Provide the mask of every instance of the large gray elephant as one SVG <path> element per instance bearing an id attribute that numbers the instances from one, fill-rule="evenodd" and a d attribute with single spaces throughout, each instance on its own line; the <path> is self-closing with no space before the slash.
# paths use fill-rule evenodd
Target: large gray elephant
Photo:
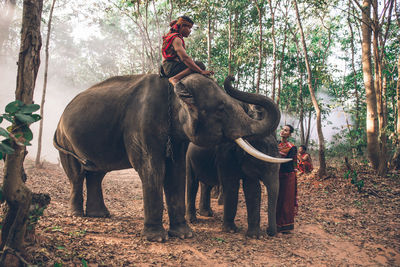
<path id="1" fill-rule="evenodd" d="M 224 209 L 222 231 L 229 232 L 237 232 L 238 229 L 234 222 L 236 214 L 238 201 L 238 192 L 241 179 L 245 198 L 247 210 L 248 229 L 246 235 L 252 238 L 259 238 L 262 234 L 260 227 L 260 219 L 261 189 L 259 181 L 261 180 L 268 190 L 268 226 L 267 233 L 273 237 L 277 232 L 276 217 L 276 208 L 279 189 L 279 165 L 258 160 L 241 149 L 238 145 L 233 142 L 228 142 L 211 148 L 200 147 L 190 142 L 186 156 L 187 194 L 186 214 L 187 218 L 191 223 L 197 221 L 195 200 L 200 181 L 201 187 L 200 201 L 199 203 L 200 215 L 207 216 L 212 216 L 213 213 L 210 204 L 210 193 L 213 186 L 222 185 Z M 272 135 L 264 137 L 254 137 L 247 140 L 258 150 L 277 157 L 279 156 L 276 138 Z"/>
<path id="2" fill-rule="evenodd" d="M 76 96 L 66 107 L 60 119 L 54 138 L 54 145 L 60 152 L 60 160 L 72 186 L 70 197 L 70 210 L 73 215 L 83 216 L 83 183 L 86 178 L 87 191 L 86 216 L 103 217 L 110 214 L 104 203 L 101 184 L 106 173 L 113 170 L 135 168 L 141 178 L 144 203 L 144 223 L 143 236 L 149 240 L 161 242 L 167 239 L 168 235 L 182 238 L 192 237 L 193 233 L 185 219 L 185 152 L 189 142 L 202 146 L 212 146 L 228 141 L 245 142 L 244 138 L 270 133 L 276 129 L 280 114 L 272 100 L 261 96 L 239 92 L 239 100 L 262 106 L 264 115 L 263 120 L 255 120 L 248 116 L 241 106 L 210 78 L 199 74 L 189 75 L 176 84 L 173 90 L 169 87 L 168 80 L 153 74 L 129 76 L 113 77 L 90 88 Z M 163 204 L 163 191 L 165 194 L 169 218 L 169 233 L 162 227 Z"/>

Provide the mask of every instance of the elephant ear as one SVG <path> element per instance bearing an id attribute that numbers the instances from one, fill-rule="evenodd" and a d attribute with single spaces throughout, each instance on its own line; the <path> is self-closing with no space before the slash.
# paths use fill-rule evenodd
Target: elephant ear
<path id="1" fill-rule="evenodd" d="M 177 96 L 190 107 L 193 108 L 195 107 L 195 103 L 194 98 L 192 94 L 184 84 L 180 81 L 175 85 L 174 90 Z"/>

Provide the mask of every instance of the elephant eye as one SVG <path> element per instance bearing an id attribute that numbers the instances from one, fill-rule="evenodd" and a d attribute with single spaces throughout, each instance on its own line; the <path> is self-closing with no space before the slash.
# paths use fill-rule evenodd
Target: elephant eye
<path id="1" fill-rule="evenodd" d="M 218 105 L 217 110 L 216 109 L 217 113 L 221 113 L 224 112 L 225 107 L 223 106 L 225 105 L 220 104 L 222 105 Z"/>

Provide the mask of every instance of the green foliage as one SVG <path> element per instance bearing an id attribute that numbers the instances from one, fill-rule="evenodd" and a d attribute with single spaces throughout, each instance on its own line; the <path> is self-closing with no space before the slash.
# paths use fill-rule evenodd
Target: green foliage
<path id="1" fill-rule="evenodd" d="M 358 179 L 358 175 L 356 171 L 354 170 L 348 170 L 344 175 L 344 177 L 346 180 L 351 179 L 351 181 L 350 182 L 357 187 L 358 192 L 361 192 L 364 185 L 364 180 L 362 179 Z"/>
<path id="2" fill-rule="evenodd" d="M 6 105 L 5 109 L 5 113 L 0 115 L 0 124 L 5 120 L 13 124 L 5 129 L 0 126 L 0 134 L 3 138 L 0 143 L 0 160 L 4 158 L 5 154 L 11 154 L 15 151 L 12 146 L 12 141 L 17 141 L 17 142 L 26 146 L 31 145 L 30 142 L 33 138 L 33 134 L 29 127 L 29 125 L 41 119 L 40 115 L 32 113 L 40 109 L 40 106 L 36 104 L 25 104 L 18 100 L 16 100 Z"/>
<path id="3" fill-rule="evenodd" d="M 48 207 L 46 206 L 48 205 L 41 207 L 37 204 L 35 204 L 34 208 L 29 211 L 28 222 L 27 229 L 30 230 L 34 229 L 35 225 L 36 225 L 40 218 L 43 214 L 44 210 Z"/>

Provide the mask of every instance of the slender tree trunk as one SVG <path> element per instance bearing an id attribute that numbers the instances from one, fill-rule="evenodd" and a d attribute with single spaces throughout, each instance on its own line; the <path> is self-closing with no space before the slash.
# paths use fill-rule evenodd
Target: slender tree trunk
<path id="1" fill-rule="evenodd" d="M 211 33 L 211 29 L 212 19 L 211 17 L 212 15 L 209 7 L 208 10 L 208 18 L 207 23 L 208 21 L 207 30 L 207 58 L 208 68 L 211 68 L 211 40 L 212 42 Z"/>
<path id="2" fill-rule="evenodd" d="M 298 87 L 299 85 L 298 100 L 298 104 L 299 102 L 298 108 L 300 109 L 299 113 L 300 129 L 300 136 L 301 142 L 302 144 L 306 144 L 305 132 L 304 123 L 304 107 L 303 90 L 302 86 L 303 80 L 303 71 L 301 67 L 300 60 L 300 54 L 301 54 L 298 41 L 296 34 L 290 26 L 290 25 L 286 24 L 293 37 L 296 47 L 296 62 L 298 70 L 299 80 Z"/>
<path id="3" fill-rule="evenodd" d="M 397 110 L 397 122 L 396 127 L 397 143 L 396 150 L 393 157 L 391 161 L 391 169 L 393 169 L 400 170 L 400 120 L 400 78 L 397 79 L 396 90 Z M 398 59 L 397 65 L 398 71 L 398 77 L 400 77 L 400 56 L 399 54 Z"/>
<path id="4" fill-rule="evenodd" d="M 276 45 L 275 26 L 275 11 L 276 7 L 273 7 L 272 4 L 272 0 L 268 0 L 269 6 L 270 6 L 271 16 L 271 31 L 273 47 L 273 58 L 272 77 L 272 99 L 275 100 L 276 88 L 276 84 L 275 86 L 276 80 L 276 52 Z"/>
<path id="5" fill-rule="evenodd" d="M 284 39 L 282 47 L 282 52 L 279 66 L 278 75 L 278 90 L 277 95 L 276 102 L 279 106 L 280 99 L 281 87 L 282 82 L 281 81 L 281 77 L 283 68 L 283 64 L 285 53 L 286 44 L 287 36 L 287 32 L 286 34 L 287 28 L 287 24 L 285 24 L 284 35 Z"/>
<path id="6" fill-rule="evenodd" d="M 379 148 L 380 156 L 379 165 L 377 170 L 379 175 L 383 176 L 386 172 L 387 166 L 385 158 L 386 158 L 386 141 L 385 124 L 386 118 L 385 120 L 384 106 L 385 98 L 383 94 L 382 81 L 382 59 L 379 50 L 379 23 L 377 5 L 377 0 L 372 0 L 373 7 L 373 20 L 372 24 L 373 34 L 373 40 L 372 40 L 374 59 L 374 85 L 376 97 L 377 105 L 378 124 L 379 132 L 378 136 L 379 140 L 378 139 L 380 150 Z"/>
<path id="7" fill-rule="evenodd" d="M 308 121 L 307 134 L 305 140 L 305 145 L 308 146 L 309 144 L 311 132 L 311 123 L 312 115 L 312 111 L 310 108 L 308 115 Z"/>
<path id="8" fill-rule="evenodd" d="M 44 116 L 44 108 L 46 93 L 47 84 L 48 72 L 49 50 L 49 43 L 51 31 L 52 16 L 56 0 L 53 0 L 52 3 L 49 16 L 47 33 L 45 51 L 45 57 L 46 55 L 45 62 L 44 81 L 42 95 L 41 104 L 40 115 L 42 119 L 41 118 L 40 123 L 38 137 L 38 146 L 35 164 L 36 168 L 41 166 L 40 161 L 41 156 L 42 140 L 43 126 Z"/>
<path id="9" fill-rule="evenodd" d="M 325 147 L 325 142 L 322 130 L 321 115 L 321 111 L 315 95 L 313 86 L 312 85 L 312 74 L 311 69 L 308 58 L 308 53 L 303 30 L 301 22 L 298 8 L 296 0 L 292 0 L 295 8 L 297 20 L 302 42 L 304 55 L 308 76 L 308 85 L 313 105 L 316 112 L 317 128 L 318 137 L 319 141 L 319 156 L 320 166 L 318 174 L 320 178 L 327 174 L 326 173 Z"/>
<path id="10" fill-rule="evenodd" d="M 5 198 L 9 207 L 6 217 L 4 220 L 2 231 L 2 242 L 1 247 L 3 250 L 0 266 L 4 266 L 4 262 L 8 249 L 20 251 L 24 243 L 24 238 L 28 216 L 29 209 L 32 197 L 32 192 L 25 185 L 22 180 L 22 168 L 25 156 L 25 146 L 16 145 L 13 141 L 14 154 L 7 155 L 5 164 L 3 190 Z M 21 36 L 21 46 L 19 55 L 18 66 L 17 85 L 16 87 L 15 98 L 27 104 L 33 103 L 33 96 L 37 74 L 40 63 L 40 55 L 41 43 L 40 26 L 43 0 L 24 0 L 23 7 L 23 14 Z M 12 124 L 14 134 L 18 134 L 18 125 Z"/>
<path id="11" fill-rule="evenodd" d="M 348 23 L 350 31 L 350 35 L 351 57 L 351 62 L 353 74 L 354 91 L 355 105 L 355 114 L 354 112 L 355 120 L 355 124 L 353 130 L 357 131 L 357 133 L 360 131 L 360 99 L 358 89 L 357 79 L 357 75 L 355 63 L 355 51 L 354 38 L 354 34 L 352 26 L 351 18 L 350 14 L 353 14 L 354 9 L 351 4 L 351 0 L 349 0 L 349 5 L 348 3 L 349 8 L 348 13 Z M 357 147 L 353 148 L 353 157 L 356 157 L 357 154 L 361 153 L 361 145 L 357 145 L 358 142 L 354 142 L 357 143 L 353 145 Z M 356 140 L 360 136 L 358 134 L 352 134 L 352 140 Z"/>
<path id="12" fill-rule="evenodd" d="M 228 75 L 232 75 L 232 1 L 229 1 L 229 17 L 228 34 Z"/>
<path id="13" fill-rule="evenodd" d="M 257 1 L 258 0 L 253 0 L 258 12 L 259 30 L 259 52 L 258 65 L 257 72 L 256 89 L 256 93 L 259 94 L 259 90 L 261 77 L 262 59 L 263 55 L 263 48 L 262 50 L 263 44 L 263 33 L 262 20 L 263 12 L 262 3 L 258 4 Z"/>
<path id="14" fill-rule="evenodd" d="M 396 85 L 396 108 L 397 112 L 396 121 L 396 148 L 395 152 L 391 161 L 390 168 L 393 169 L 400 170 L 400 54 L 398 57 L 397 67 L 398 73 L 398 77 Z M 395 9 L 396 19 L 398 27 L 400 27 L 400 7 L 398 2 L 396 0 L 395 5 Z M 398 42 L 400 42 L 400 37 L 398 34 L 397 40 L 398 38 Z"/>
<path id="15" fill-rule="evenodd" d="M 377 102 L 372 73 L 371 58 L 371 27 L 370 18 L 371 8 L 369 0 L 363 0 L 362 18 L 362 22 L 361 26 L 362 32 L 362 58 L 363 72 L 364 84 L 366 92 L 367 114 L 367 119 L 366 123 L 367 127 L 367 145 L 368 157 L 371 164 L 374 169 L 377 170 L 379 166 L 379 156 L 378 129 Z"/>

